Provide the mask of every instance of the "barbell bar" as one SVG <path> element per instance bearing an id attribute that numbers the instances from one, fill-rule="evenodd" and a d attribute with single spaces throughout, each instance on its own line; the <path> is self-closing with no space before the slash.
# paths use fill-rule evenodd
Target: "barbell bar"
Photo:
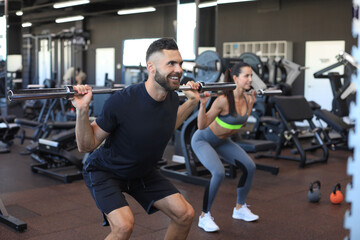
<path id="1" fill-rule="evenodd" d="M 44 99 L 61 98 L 70 99 L 77 95 L 77 93 L 72 86 L 66 86 L 63 88 L 55 88 L 35 89 L 8 90 L 8 97 L 9 101 L 26 100 Z M 230 83 L 206 83 L 200 82 L 199 92 L 208 91 L 216 92 L 217 91 L 232 90 L 236 88 L 236 84 Z M 123 89 L 125 87 L 120 87 L 118 88 L 108 88 L 92 89 L 92 94 L 105 94 L 112 93 L 119 90 Z M 277 95 L 282 93 L 281 90 L 258 90 L 257 93 L 259 95 Z M 183 91 L 190 90 L 193 89 L 189 86 L 180 86 L 178 90 Z"/>
<path id="2" fill-rule="evenodd" d="M 33 89 L 10 90 L 8 92 L 8 101 L 27 100 L 44 99 L 61 98 L 70 99 L 79 94 L 74 90 L 72 86 L 66 86 L 63 88 L 55 88 Z M 123 87 L 119 87 L 121 88 L 110 88 L 92 89 L 93 94 L 103 94 L 112 93 L 119 90 L 123 89 Z"/>
<path id="3" fill-rule="evenodd" d="M 257 90 L 256 93 L 257 96 L 269 96 L 280 95 L 282 94 L 282 90 L 274 89 L 265 90 L 259 89 L 261 90 Z M 220 95 L 220 93 L 216 92 L 211 92 L 209 96 L 212 97 L 216 97 Z M 178 92 L 179 97 L 182 99 L 186 98 L 185 94 L 181 92 Z M 243 92 L 249 95 L 253 93 L 250 91 Z M 206 97 L 206 96 L 203 92 L 202 94 L 201 92 L 200 97 Z"/>
<path id="4" fill-rule="evenodd" d="M 61 98 L 70 99 L 77 95 L 77 93 L 72 86 L 66 86 L 63 88 L 54 88 L 32 89 L 8 90 L 8 97 L 9 101 L 24 100 L 47 99 L 57 98 Z M 222 83 L 207 83 L 199 82 L 200 86 L 199 91 L 211 91 L 228 90 L 232 90 L 236 88 L 236 84 Z M 92 89 L 93 94 L 103 94 L 112 93 L 119 90 L 123 89 L 124 87 L 118 88 L 106 88 Z M 189 86 L 180 86 L 178 90 L 183 91 L 190 90 L 193 89 Z"/>

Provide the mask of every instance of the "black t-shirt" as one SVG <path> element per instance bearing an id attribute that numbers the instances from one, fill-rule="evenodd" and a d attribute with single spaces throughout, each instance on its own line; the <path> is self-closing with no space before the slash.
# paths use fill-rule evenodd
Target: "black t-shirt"
<path id="1" fill-rule="evenodd" d="M 105 103 L 101 114 L 96 120 L 99 127 L 110 134 L 107 138 L 104 145 L 93 152 L 89 157 L 85 166 L 88 170 L 93 169 L 99 169 L 112 172 L 124 179 L 131 179 L 143 177 L 156 166 L 157 162 L 162 158 L 164 150 L 174 131 L 179 103 L 178 94 L 172 91 L 168 93 L 166 99 L 160 102 L 156 101 L 147 93 L 144 82 L 138 84 L 132 85 L 120 91 L 115 92 Z"/>

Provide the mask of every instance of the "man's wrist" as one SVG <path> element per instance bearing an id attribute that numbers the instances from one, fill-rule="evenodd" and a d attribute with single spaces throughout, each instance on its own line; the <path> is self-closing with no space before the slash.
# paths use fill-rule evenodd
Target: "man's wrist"
<path id="1" fill-rule="evenodd" d="M 76 110 L 77 114 L 81 114 L 86 113 L 87 114 L 89 110 L 89 106 L 80 106 L 76 108 Z"/>

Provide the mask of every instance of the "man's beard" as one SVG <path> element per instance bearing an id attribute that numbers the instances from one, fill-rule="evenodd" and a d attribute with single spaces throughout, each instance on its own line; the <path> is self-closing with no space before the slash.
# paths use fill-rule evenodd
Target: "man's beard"
<path id="1" fill-rule="evenodd" d="M 167 76 L 161 75 L 156 69 L 155 77 L 155 81 L 167 91 L 172 91 L 178 89 L 180 84 L 176 84 L 175 86 L 172 86 Z M 179 81 L 180 81 L 180 77 L 181 76 L 175 75 L 179 77 Z"/>

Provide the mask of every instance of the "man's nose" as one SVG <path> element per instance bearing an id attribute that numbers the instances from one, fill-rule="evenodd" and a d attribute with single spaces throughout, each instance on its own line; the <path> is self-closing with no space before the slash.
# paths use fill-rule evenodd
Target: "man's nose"
<path id="1" fill-rule="evenodd" d="M 181 73 L 183 72 L 183 70 L 181 66 L 182 65 L 176 65 L 175 67 L 175 71 Z"/>

